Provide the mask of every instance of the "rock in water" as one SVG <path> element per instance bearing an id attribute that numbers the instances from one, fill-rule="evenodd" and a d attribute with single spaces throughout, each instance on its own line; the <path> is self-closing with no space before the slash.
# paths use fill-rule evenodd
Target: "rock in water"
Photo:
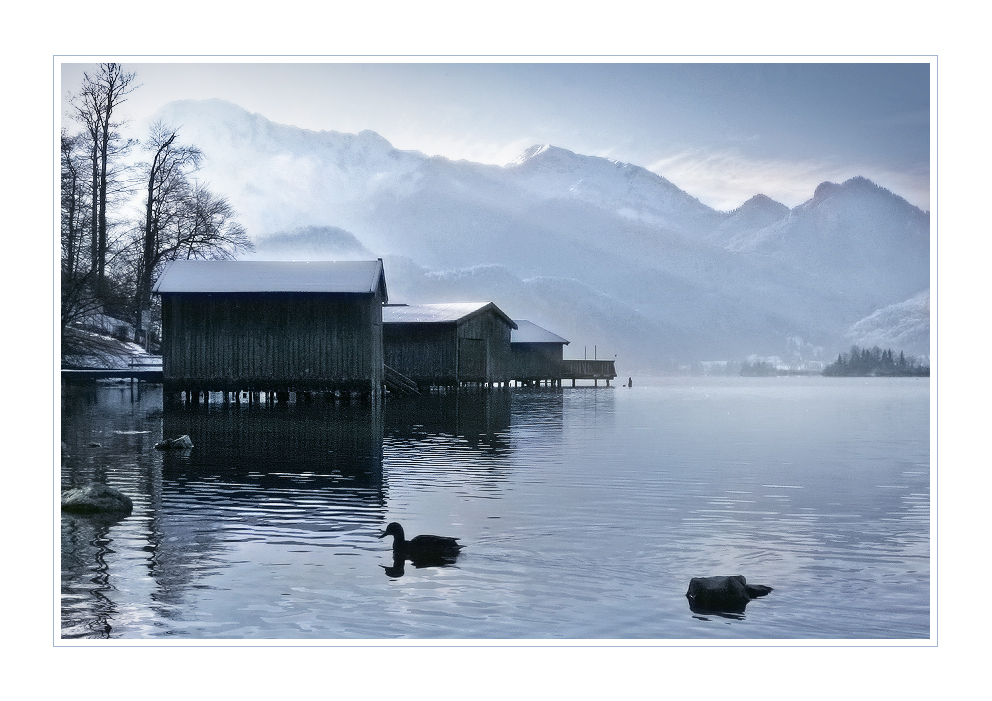
<path id="1" fill-rule="evenodd" d="M 183 435 L 178 438 L 172 439 L 167 439 L 155 444 L 155 448 L 160 450 L 169 449 L 184 449 L 193 448 L 193 444 L 192 441 L 188 435 Z"/>
<path id="2" fill-rule="evenodd" d="M 768 594 L 773 588 L 761 585 L 749 585 L 742 575 L 734 576 L 717 576 L 692 578 L 686 595 L 691 610 L 695 612 L 712 612 L 743 613 L 748 602 L 755 598 Z"/>
<path id="3" fill-rule="evenodd" d="M 118 489 L 99 482 L 92 482 L 84 487 L 65 491 L 61 496 L 61 509 L 66 512 L 87 514 L 100 513 L 110 513 L 122 515 L 127 515 L 131 513 L 133 506 L 132 500 Z"/>

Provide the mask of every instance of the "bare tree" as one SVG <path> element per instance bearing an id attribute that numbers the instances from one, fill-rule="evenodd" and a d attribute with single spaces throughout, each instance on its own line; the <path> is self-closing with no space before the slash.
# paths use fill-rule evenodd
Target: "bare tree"
<path id="1" fill-rule="evenodd" d="M 129 142 L 124 141 L 118 132 L 121 122 L 114 119 L 117 109 L 137 86 L 132 85 L 136 74 L 125 72 L 118 63 L 102 63 L 95 74 L 85 73 L 83 85 L 79 93 L 73 97 L 74 118 L 84 127 L 88 145 L 93 206 L 90 213 L 91 255 L 91 265 L 95 272 L 95 280 L 98 294 L 103 294 L 106 277 L 106 265 L 109 246 L 108 239 L 107 204 L 111 183 L 114 177 L 113 160 L 130 146 Z"/>
<path id="2" fill-rule="evenodd" d="M 155 270 L 169 246 L 167 241 L 170 228 L 178 225 L 177 219 L 182 216 L 182 205 L 189 189 L 188 175 L 198 167 L 202 158 L 201 152 L 195 147 L 177 145 L 178 131 L 158 122 L 152 125 L 145 149 L 153 155 L 146 167 L 145 194 L 145 218 L 141 233 L 141 253 L 138 259 L 136 287 L 136 303 L 139 323 L 141 312 L 150 308 L 151 289 Z"/>
<path id="3" fill-rule="evenodd" d="M 194 146 L 183 146 L 178 141 L 178 131 L 159 122 L 152 126 L 145 148 L 152 158 L 145 166 L 145 214 L 139 237 L 139 250 L 135 264 L 136 269 L 135 300 L 137 324 L 143 328 L 142 315 L 152 307 L 151 291 L 154 281 L 166 262 L 180 258 L 231 258 L 241 251 L 252 250 L 252 245 L 243 228 L 235 220 L 235 212 L 226 199 L 214 195 L 204 185 L 191 182 L 191 176 L 202 161 L 202 153 Z"/>
<path id="4" fill-rule="evenodd" d="M 88 154 L 84 152 L 88 147 L 82 135 L 72 136 L 63 130 L 61 136 L 61 340 L 62 356 L 104 356 L 108 350 L 105 340 L 100 335 L 88 332 L 82 328 L 89 318 L 99 311 L 101 304 L 93 290 L 94 271 L 83 249 L 88 232 L 89 212 L 92 207 L 92 199 L 87 176 Z"/>
<path id="5" fill-rule="evenodd" d="M 63 275 L 75 276 L 80 272 L 81 264 L 80 255 L 86 232 L 86 215 L 90 202 L 86 188 L 85 166 L 80 153 L 80 136 L 70 136 L 63 128 L 61 135 L 61 246 L 62 251 L 61 264 Z"/>
<path id="6" fill-rule="evenodd" d="M 104 63 L 85 75 L 79 92 L 71 96 L 69 116 L 83 127 L 79 135 L 63 130 L 61 137 L 62 183 L 62 359 L 73 356 L 103 356 L 108 361 L 126 350 L 107 336 L 100 314 L 121 319 L 131 317 L 139 331 L 147 331 L 153 283 L 167 261 L 177 258 L 225 258 L 253 248 L 229 203 L 191 179 L 203 156 L 197 147 L 179 143 L 178 131 L 161 124 L 154 125 L 144 146 L 150 160 L 139 167 L 126 166 L 124 157 L 133 143 L 121 136 L 120 106 L 137 87 L 134 73 L 125 72 L 119 63 Z M 136 181 L 145 194 L 143 216 L 129 228 L 118 227 Z M 125 173 L 137 173 L 137 180 L 125 177 Z"/>
<path id="7" fill-rule="evenodd" d="M 202 184 L 195 184 L 189 192 L 183 207 L 184 216 L 178 218 L 166 257 L 170 260 L 181 258 L 218 259 L 234 259 L 238 253 L 250 251 L 254 248 L 242 226 L 235 221 L 236 212 L 225 198 L 215 195 Z"/>

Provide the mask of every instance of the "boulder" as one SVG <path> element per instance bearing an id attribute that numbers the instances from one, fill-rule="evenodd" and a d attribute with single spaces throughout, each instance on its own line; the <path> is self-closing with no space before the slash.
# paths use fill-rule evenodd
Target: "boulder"
<path id="1" fill-rule="evenodd" d="M 712 612 L 743 613 L 748 602 L 755 598 L 766 595 L 772 591 L 771 587 L 760 585 L 749 585 L 743 576 L 717 576 L 692 578 L 686 595 L 692 612 Z"/>
<path id="2" fill-rule="evenodd" d="M 61 509 L 66 512 L 87 514 L 104 513 L 127 515 L 131 513 L 133 506 L 132 500 L 118 489 L 99 482 L 92 482 L 83 487 L 62 492 L 61 499 Z"/>
<path id="3" fill-rule="evenodd" d="M 187 434 L 174 439 L 167 439 L 155 444 L 155 448 L 160 450 L 173 449 L 186 449 L 193 448 L 193 442 Z"/>

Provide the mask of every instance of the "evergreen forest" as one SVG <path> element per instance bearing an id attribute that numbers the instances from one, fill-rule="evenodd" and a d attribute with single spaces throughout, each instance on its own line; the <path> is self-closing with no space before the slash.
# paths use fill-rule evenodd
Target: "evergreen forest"
<path id="1" fill-rule="evenodd" d="M 836 361 L 826 367 L 823 372 L 823 376 L 854 376 L 858 377 L 875 376 L 905 376 L 930 377 L 930 366 L 914 358 L 907 358 L 901 350 L 897 357 L 891 349 L 883 350 L 876 346 L 870 349 L 860 348 L 855 344 L 849 352 L 840 354 Z"/>

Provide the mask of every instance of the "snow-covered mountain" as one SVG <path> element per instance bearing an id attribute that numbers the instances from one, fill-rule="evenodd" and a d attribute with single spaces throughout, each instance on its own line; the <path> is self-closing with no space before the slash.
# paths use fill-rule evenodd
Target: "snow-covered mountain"
<path id="1" fill-rule="evenodd" d="M 731 212 L 716 228 L 715 238 L 724 244 L 746 236 L 750 233 L 761 230 L 785 219 L 789 212 L 789 208 L 785 205 L 775 201 L 765 195 L 759 194 L 752 197 L 739 207 Z"/>
<path id="2" fill-rule="evenodd" d="M 171 102 L 151 118 L 179 128 L 180 137 L 206 154 L 200 177 L 232 203 L 257 246 L 256 258 L 384 258 L 391 301 L 419 302 L 490 298 L 513 317 L 530 319 L 569 339 L 569 358 L 595 346 L 601 357 L 617 356 L 625 373 L 667 369 L 691 361 L 779 354 L 795 337 L 823 350 L 824 360 L 850 345 L 849 328 L 871 314 L 929 288 L 929 215 L 863 178 L 820 186 L 809 201 L 793 209 L 758 194 L 733 212 L 715 211 L 662 177 L 638 166 L 574 153 L 554 146 L 533 146 L 513 163 L 500 167 L 400 151 L 376 133 L 315 132 L 277 124 L 223 100 Z"/>
<path id="3" fill-rule="evenodd" d="M 707 231 L 719 224 L 723 217 L 661 176 L 638 166 L 597 157 L 583 156 L 549 144 L 530 148 L 504 170 L 507 180 L 544 200 L 560 199 L 586 203 L 628 219 L 691 236 Z"/>
<path id="4" fill-rule="evenodd" d="M 905 349 L 908 354 L 929 356 L 930 330 L 930 293 L 929 289 L 903 302 L 888 306 L 875 312 L 854 324 L 846 333 L 845 337 L 851 345 L 857 345 L 862 348 L 871 348 L 875 346 L 882 348 Z"/>
<path id="5" fill-rule="evenodd" d="M 762 228 L 738 233 L 727 245 L 730 250 L 767 256 L 787 265 L 803 270 L 817 281 L 818 285 L 842 291 L 851 284 L 857 284 L 860 289 L 849 292 L 880 306 L 905 298 L 928 286 L 919 283 L 929 277 L 929 215 L 912 206 L 902 198 L 859 176 L 841 184 L 823 183 L 818 186 L 812 199 L 795 208 L 784 217 Z"/>

